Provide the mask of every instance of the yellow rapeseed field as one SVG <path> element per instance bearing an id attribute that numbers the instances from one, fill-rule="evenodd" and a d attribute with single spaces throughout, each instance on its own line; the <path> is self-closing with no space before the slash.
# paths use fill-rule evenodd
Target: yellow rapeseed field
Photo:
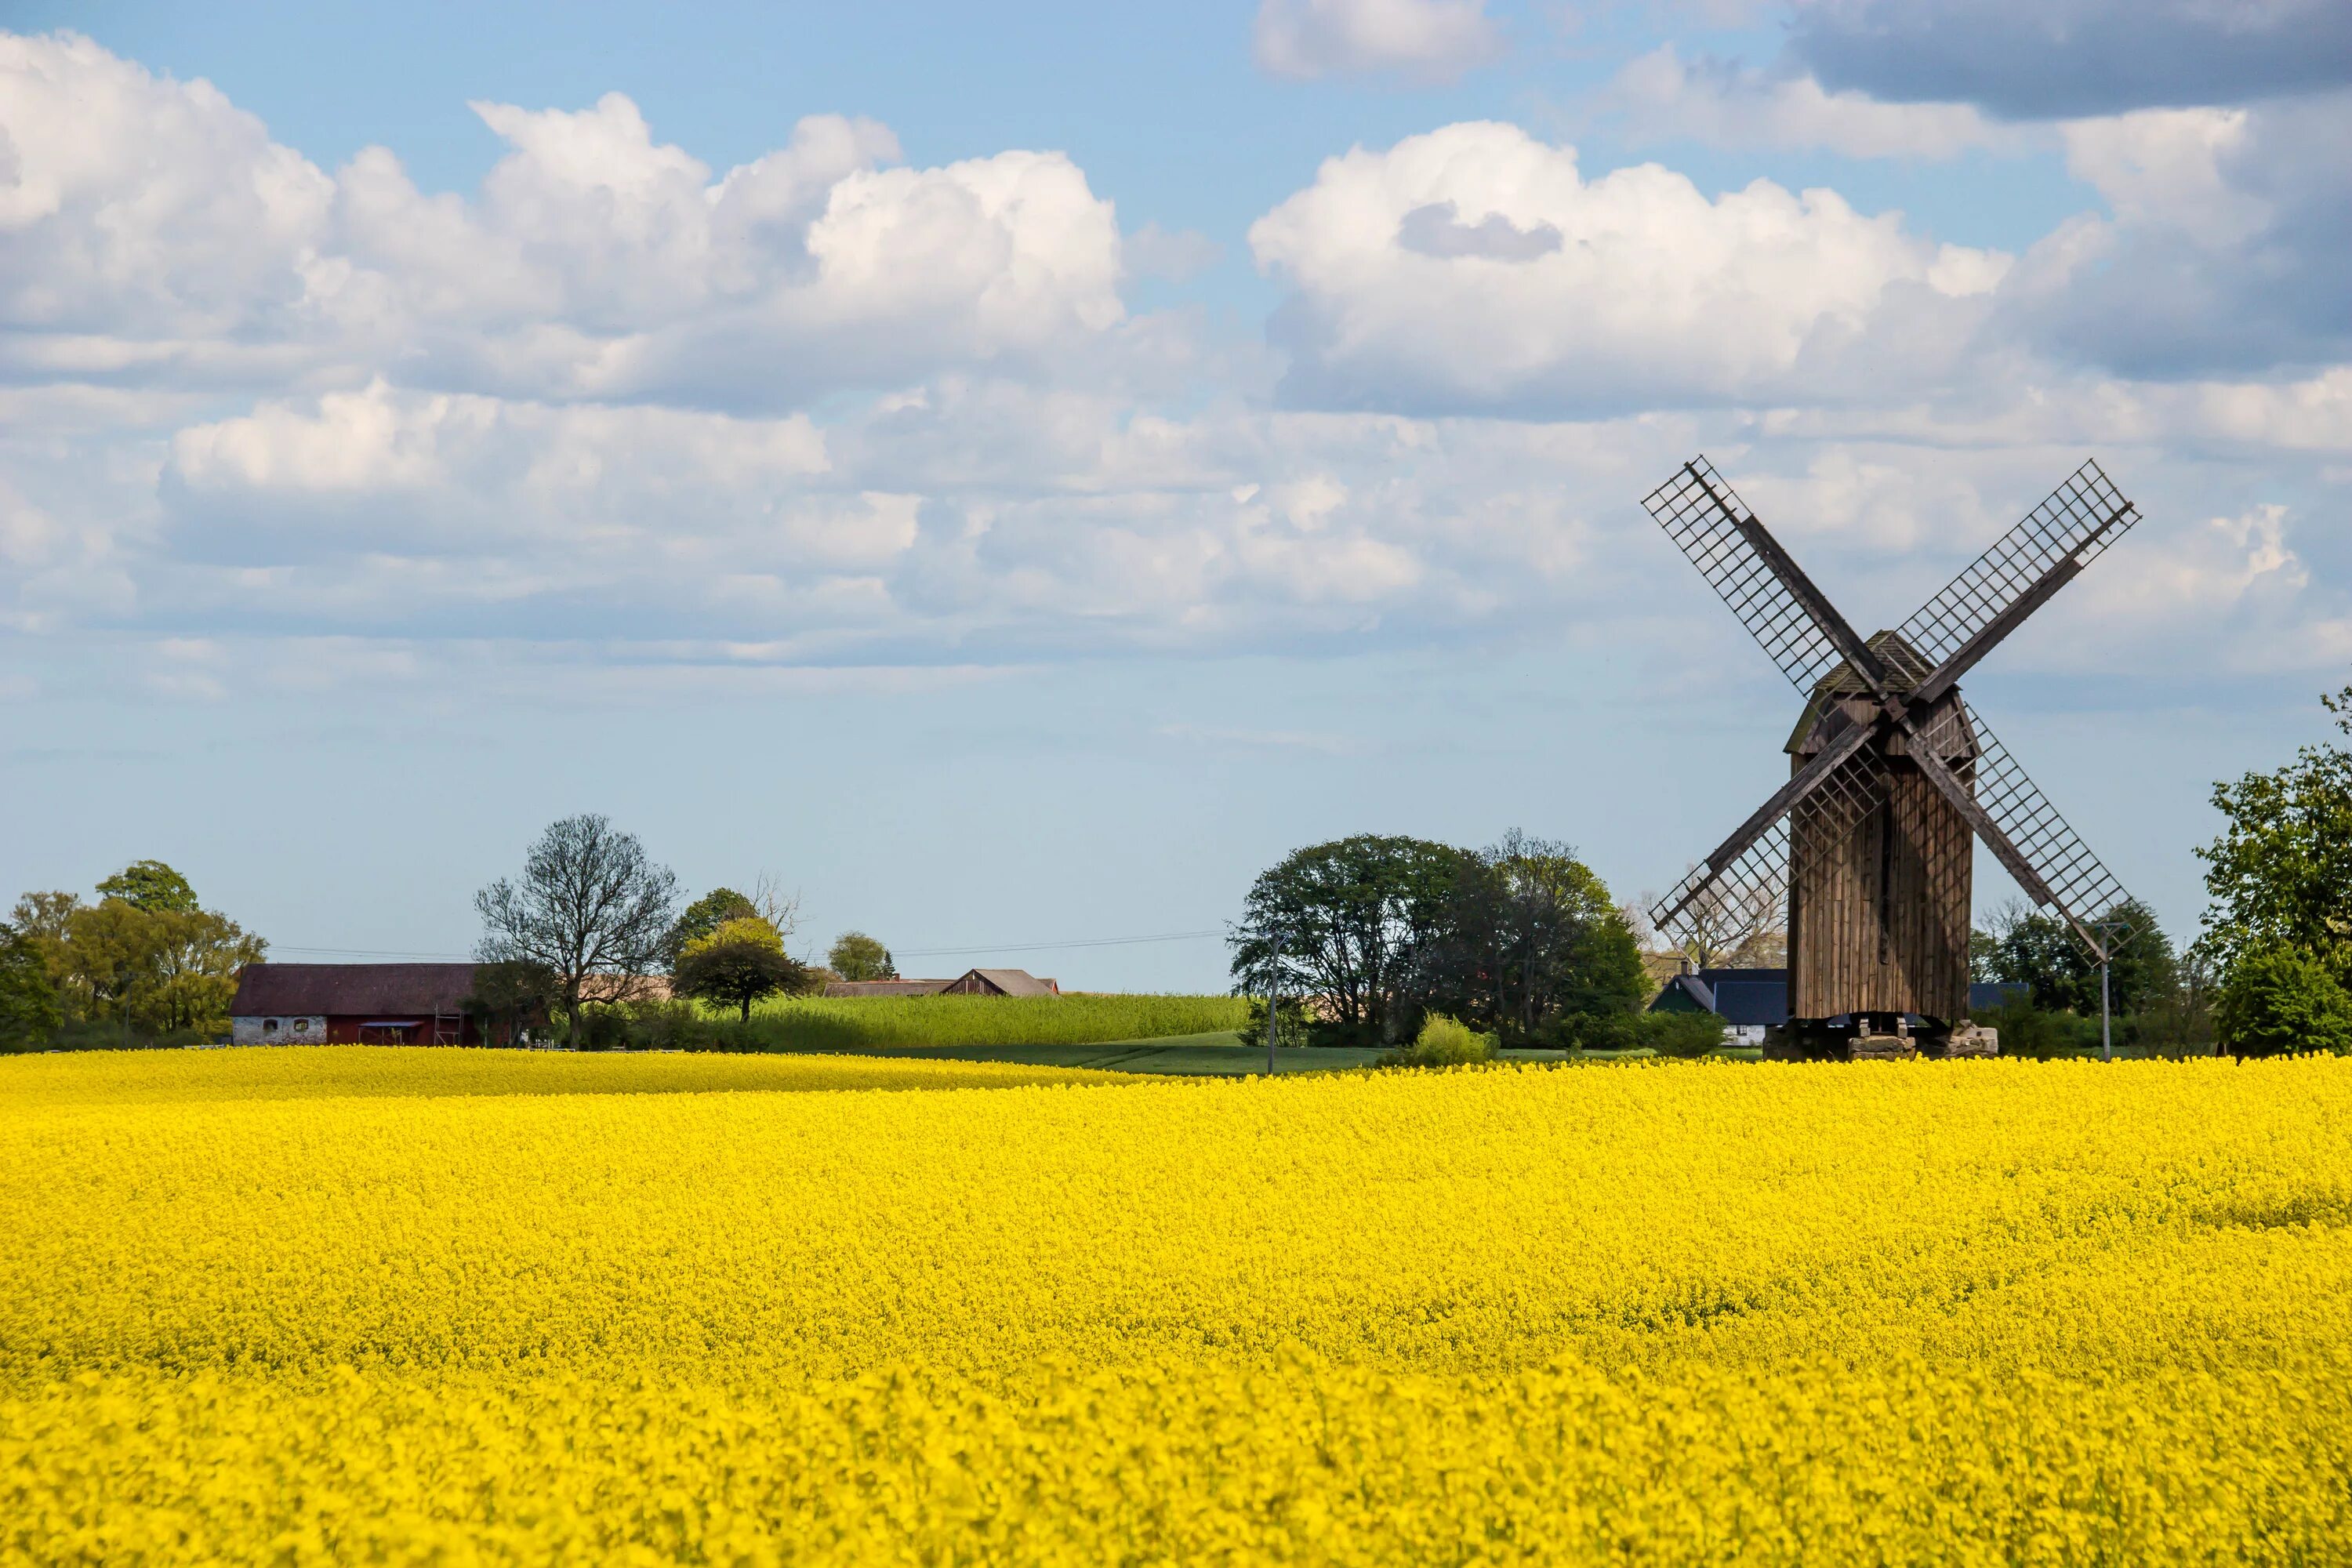
<path id="1" fill-rule="evenodd" d="M 2352 1557 L 2352 1063 L 1662 1065 L 1187 1082 L 837 1058 L 563 1058 L 352 1050 L 0 1060 L 0 1561 L 149 1562 L 2328 1563 Z"/>

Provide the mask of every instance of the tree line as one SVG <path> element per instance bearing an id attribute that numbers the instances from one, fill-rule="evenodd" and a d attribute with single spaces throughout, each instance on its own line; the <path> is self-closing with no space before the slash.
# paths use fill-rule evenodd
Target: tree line
<path id="1" fill-rule="evenodd" d="M 625 1037 L 632 1025 L 626 1012 L 666 996 L 734 1009 L 744 1022 L 761 999 L 818 991 L 830 979 L 893 979 L 897 972 L 889 951 L 870 935 L 852 931 L 835 940 L 824 968 L 790 953 L 786 942 L 797 928 L 800 900 L 763 875 L 751 894 L 719 887 L 678 909 L 678 881 L 670 868 L 652 861 L 635 835 L 617 829 L 604 816 L 588 813 L 551 823 L 528 850 L 520 877 L 500 879 L 478 892 L 474 904 L 483 928 L 469 1011 L 482 1017 L 491 1038 L 507 1039 L 543 1020 L 557 1024 L 574 1043 L 595 1043 L 601 1034 Z"/>
<path id="2" fill-rule="evenodd" d="M 27 892 L 18 900 L 7 922 L 0 922 L 0 1047 L 17 1048 L 47 1044 L 99 1045 L 190 1037 L 223 1028 L 240 968 L 263 958 L 268 944 L 226 915 L 204 909 L 187 879 L 166 863 L 139 860 L 97 884 L 89 900 L 68 891 Z"/>
<path id="3" fill-rule="evenodd" d="M 1475 851 L 1409 837 L 1361 835 L 1300 848 L 1255 879 L 1229 942 L 1235 990 L 1259 998 L 1276 993 L 1314 1004 L 1295 1005 L 1283 1021 L 1317 1044 L 1391 1045 L 1416 1037 L 1429 1016 L 1448 1016 L 1514 1046 L 1575 1046 L 1613 1027 L 1622 1033 L 1651 992 L 1633 929 L 1601 881 L 1568 846 L 1514 832 Z"/>

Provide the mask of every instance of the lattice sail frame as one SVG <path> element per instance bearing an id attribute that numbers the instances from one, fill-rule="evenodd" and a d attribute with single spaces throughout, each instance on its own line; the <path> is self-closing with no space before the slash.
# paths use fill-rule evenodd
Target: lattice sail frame
<path id="1" fill-rule="evenodd" d="M 2093 460 L 2085 463 L 1905 622 L 1897 634 L 1932 665 L 1941 665 L 2072 555 L 2075 571 L 2086 566 L 2138 521 L 2138 512 Z M 1798 689 L 1807 694 L 1843 660 L 1835 644 L 1754 547 L 1734 519 L 1754 516 L 1702 455 L 1644 499 L 1644 506 Z M 1687 946 L 1728 910 L 1738 926 L 1769 921 L 1785 927 L 1792 824 L 1833 813 L 1842 830 L 1885 799 L 1885 761 L 1867 750 L 1843 763 L 1721 869 L 1701 863 L 1652 910 L 1657 931 Z M 2061 915 L 2080 932 L 2097 925 L 2128 895 L 1979 716 L 1952 703 L 1937 723 L 1966 723 L 1972 733 L 1971 795 L 2043 879 Z M 1953 734 L 1922 731 L 1913 742 L 1944 756 L 1963 755 Z M 2109 948 L 2137 933 L 2109 924 Z"/>
<path id="2" fill-rule="evenodd" d="M 2139 514 L 2094 461 L 2086 460 L 2069 479 L 1902 624 L 1897 633 L 1932 665 L 1939 665 L 2027 592 L 2053 566 L 2071 554 L 2079 567 L 2090 564 L 2137 522 Z"/>
<path id="3" fill-rule="evenodd" d="M 1643 505 L 1793 684 L 1806 693 L 1842 659 L 1837 647 L 1726 512 L 1753 516 L 1702 454 L 1644 500 Z"/>

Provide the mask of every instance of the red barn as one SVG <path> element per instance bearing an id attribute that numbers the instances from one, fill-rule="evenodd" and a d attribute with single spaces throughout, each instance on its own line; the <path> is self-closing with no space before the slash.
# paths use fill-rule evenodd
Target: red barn
<path id="1" fill-rule="evenodd" d="M 479 1020 L 467 1015 L 464 1003 L 473 994 L 475 965 L 468 963 L 257 963 L 243 968 L 231 1006 L 234 1042 L 238 1045 L 325 1043 L 453 1045 L 482 1045 Z"/>

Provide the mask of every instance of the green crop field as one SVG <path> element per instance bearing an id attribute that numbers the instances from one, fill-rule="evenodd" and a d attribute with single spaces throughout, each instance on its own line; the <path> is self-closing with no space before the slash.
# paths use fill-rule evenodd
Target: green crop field
<path id="1" fill-rule="evenodd" d="M 725 1029 L 726 1048 L 774 1051 L 871 1051 L 883 1047 L 951 1047 L 959 1057 L 983 1050 L 995 1060 L 1003 1047 L 1099 1046 L 1104 1042 L 1130 1043 L 1231 1032 L 1245 1022 L 1246 1003 L 1224 995 L 1075 994 L 1054 997 L 995 997 L 956 995 L 867 998 L 797 997 L 774 999 L 755 1008 L 751 1021 Z"/>

